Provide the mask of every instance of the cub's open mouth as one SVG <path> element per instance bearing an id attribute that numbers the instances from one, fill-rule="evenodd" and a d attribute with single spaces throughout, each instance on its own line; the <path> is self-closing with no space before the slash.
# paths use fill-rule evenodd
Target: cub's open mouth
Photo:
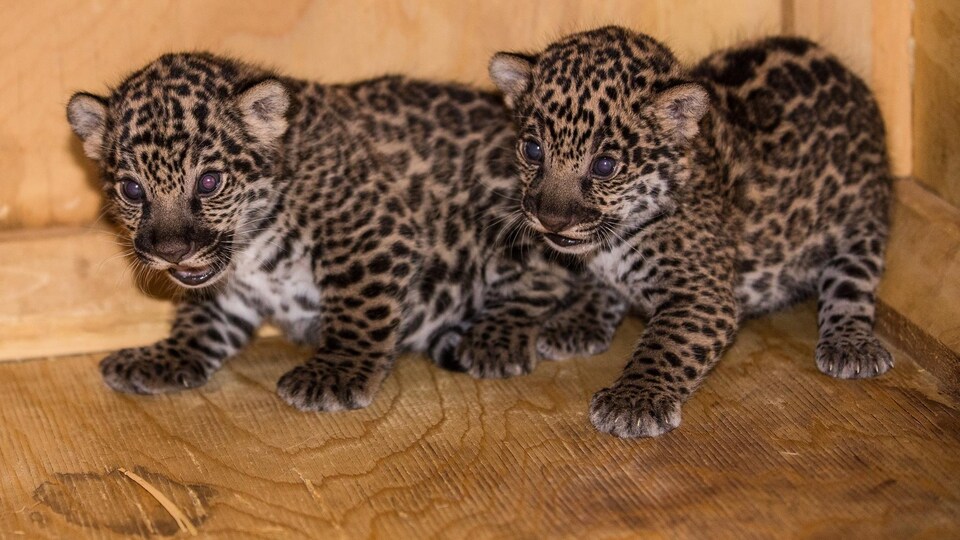
<path id="1" fill-rule="evenodd" d="M 571 247 L 579 245 L 585 243 L 585 240 L 575 239 L 552 233 L 544 233 L 544 237 L 551 242 L 561 247 Z"/>
<path id="2" fill-rule="evenodd" d="M 168 271 L 173 278 L 185 285 L 192 286 L 201 285 L 218 273 L 214 266 L 200 268 L 178 267 L 170 268 Z"/>

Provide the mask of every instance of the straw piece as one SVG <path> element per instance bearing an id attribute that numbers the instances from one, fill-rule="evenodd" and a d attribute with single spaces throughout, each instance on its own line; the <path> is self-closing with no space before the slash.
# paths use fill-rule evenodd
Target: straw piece
<path id="1" fill-rule="evenodd" d="M 170 499 L 140 476 L 121 467 L 118 470 L 138 484 L 157 500 L 174 519 L 181 530 L 188 532 L 193 536 L 197 536 L 197 530 L 186 516 Z"/>

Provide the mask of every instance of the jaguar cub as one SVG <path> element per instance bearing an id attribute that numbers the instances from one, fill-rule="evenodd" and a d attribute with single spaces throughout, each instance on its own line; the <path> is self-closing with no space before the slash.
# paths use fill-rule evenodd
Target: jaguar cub
<path id="1" fill-rule="evenodd" d="M 513 204 L 519 197 L 510 150 L 514 136 L 508 114 L 496 96 L 463 87 L 387 77 L 349 85 L 322 85 L 288 78 L 236 61 L 203 53 L 165 55 L 128 77 L 107 98 L 79 92 L 68 103 L 68 117 L 88 156 L 99 162 L 108 201 L 142 265 L 168 274 L 185 291 L 169 337 L 151 346 L 122 350 L 108 356 L 99 365 L 106 384 L 118 391 L 152 394 L 199 386 L 247 343 L 264 320 L 272 320 L 290 339 L 314 347 L 313 358 L 282 376 L 276 390 L 285 401 L 302 410 L 338 410 L 367 406 L 401 350 L 428 351 L 441 365 L 493 378 L 530 371 L 539 352 L 555 358 L 604 350 L 623 311 L 623 303 L 557 262 L 550 262 L 511 227 L 521 220 Z"/>
<path id="2" fill-rule="evenodd" d="M 650 319 L 636 348 L 618 381 L 594 395 L 589 416 L 597 429 L 623 437 L 657 436 L 681 424 L 681 405 L 702 382 L 735 335 L 742 318 L 774 310 L 816 291 L 819 297 L 816 363 L 821 372 L 840 378 L 864 378 L 882 374 L 892 366 L 892 357 L 874 335 L 875 291 L 882 271 L 891 183 L 880 110 L 866 85 L 829 53 L 807 39 L 768 38 L 712 54 L 692 68 L 684 68 L 664 45 L 648 37 L 615 26 L 568 36 L 534 55 L 501 53 L 492 58 L 490 72 L 518 121 L 523 214 L 555 251 L 577 255 Z"/>

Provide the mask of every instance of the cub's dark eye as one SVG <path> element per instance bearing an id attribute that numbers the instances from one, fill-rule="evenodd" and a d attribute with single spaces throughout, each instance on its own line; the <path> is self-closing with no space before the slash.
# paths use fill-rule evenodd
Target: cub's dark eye
<path id="1" fill-rule="evenodd" d="M 217 190 L 221 183 L 221 174 L 218 172 L 206 172 L 199 177 L 197 184 L 197 192 L 201 195 L 209 195 Z"/>
<path id="2" fill-rule="evenodd" d="M 522 152 L 525 159 L 530 162 L 536 164 L 542 163 L 544 155 L 542 148 L 539 142 L 529 139 L 522 142 Z"/>
<path id="3" fill-rule="evenodd" d="M 607 157 L 597 157 L 593 162 L 591 169 L 592 174 L 598 177 L 603 178 L 611 176 L 615 172 L 617 163 L 613 158 Z"/>
<path id="4" fill-rule="evenodd" d="M 137 203 L 141 202 L 144 197 L 144 191 L 141 185 L 133 180 L 125 179 L 120 182 L 120 188 L 119 190 L 123 198 L 130 202 Z"/>

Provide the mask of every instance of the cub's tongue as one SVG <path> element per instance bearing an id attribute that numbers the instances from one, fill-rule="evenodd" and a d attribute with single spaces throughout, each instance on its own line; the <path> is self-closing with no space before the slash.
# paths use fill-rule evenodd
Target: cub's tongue
<path id="1" fill-rule="evenodd" d="M 199 285 L 207 281 L 216 273 L 212 267 L 199 268 L 179 267 L 169 269 L 170 274 L 177 280 L 186 285 L 192 286 Z"/>
<path id="2" fill-rule="evenodd" d="M 559 246 L 564 247 L 569 247 L 581 244 L 585 241 L 566 237 L 557 234 L 551 233 L 545 233 L 544 235 L 552 242 Z"/>

